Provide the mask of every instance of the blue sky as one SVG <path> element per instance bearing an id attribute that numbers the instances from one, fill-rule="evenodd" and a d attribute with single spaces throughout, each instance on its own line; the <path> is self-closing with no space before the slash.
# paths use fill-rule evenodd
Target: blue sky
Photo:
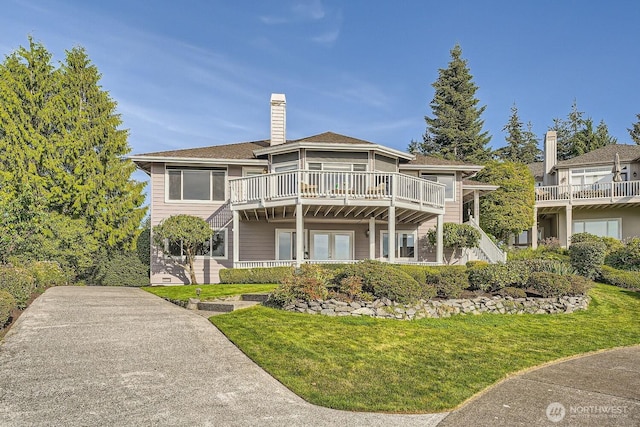
<path id="1" fill-rule="evenodd" d="M 185 0 L 181 1 L 119 0 L 99 1 L 76 0 L 2 0 L 0 17 L 0 53 L 5 55 L 26 44 L 29 33 L 47 47 L 57 61 L 64 58 L 64 50 L 81 44 L 103 74 L 102 85 L 118 103 L 134 154 L 269 138 L 269 97 L 272 92 L 287 94 L 287 138 L 298 138 L 330 130 L 405 150 L 412 139 L 420 139 L 425 129 L 424 114 L 431 114 L 429 106 L 439 68 L 447 67 L 451 48 L 459 42 L 479 89 L 477 96 L 486 108 L 483 118 L 494 148 L 505 145 L 503 129 L 515 101 L 523 121 L 532 121 L 534 132 L 541 137 L 556 117 L 566 117 L 575 98 L 581 111 L 598 123 L 602 118 L 620 143 L 631 143 L 627 130 L 640 112 L 640 2 L 634 1 L 438 1 L 296 0 L 253 1 Z"/>

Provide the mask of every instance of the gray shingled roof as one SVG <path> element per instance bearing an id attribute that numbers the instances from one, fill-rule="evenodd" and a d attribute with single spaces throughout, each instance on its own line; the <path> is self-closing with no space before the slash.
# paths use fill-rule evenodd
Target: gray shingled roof
<path id="1" fill-rule="evenodd" d="M 183 158 L 222 159 L 254 159 L 253 151 L 257 149 L 264 148 L 269 146 L 269 140 L 260 141 L 246 142 L 213 146 L 185 149 L 156 152 L 140 154 L 140 156 L 159 157 Z"/>
<path id="2" fill-rule="evenodd" d="M 449 160 L 434 156 L 427 156 L 419 154 L 415 154 L 415 160 L 411 160 L 406 164 L 415 165 L 433 165 L 437 166 L 442 165 L 446 166 L 450 165 L 461 166 L 478 166 L 471 163 L 461 161 L 453 160 Z"/>
<path id="3" fill-rule="evenodd" d="M 535 179 L 542 179 L 544 170 L 543 171 L 544 167 L 543 162 L 535 162 L 527 165 L 531 172 Z"/>
<path id="4" fill-rule="evenodd" d="M 628 162 L 636 160 L 640 157 L 640 145 L 611 144 L 582 155 L 566 160 L 558 162 L 557 167 L 567 167 L 594 164 L 610 163 L 613 164 L 616 152 L 619 154 L 621 162 Z"/>
<path id="5" fill-rule="evenodd" d="M 323 133 L 295 140 L 290 140 L 286 142 L 289 143 L 312 142 L 327 143 L 352 144 L 374 144 L 374 143 L 367 141 L 343 135 L 328 131 Z"/>

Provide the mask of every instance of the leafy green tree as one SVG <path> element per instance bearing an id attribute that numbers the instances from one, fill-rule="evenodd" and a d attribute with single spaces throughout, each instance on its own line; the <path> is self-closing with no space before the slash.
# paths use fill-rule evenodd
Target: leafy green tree
<path id="1" fill-rule="evenodd" d="M 448 264 L 452 264 L 458 259 L 464 255 L 464 251 L 478 246 L 481 238 L 480 232 L 474 227 L 468 224 L 443 223 L 443 247 L 452 251 L 449 260 L 446 260 Z M 430 229 L 427 234 L 428 243 L 432 247 L 436 245 L 437 236 L 435 229 Z"/>
<path id="2" fill-rule="evenodd" d="M 177 261 L 188 267 L 190 278 L 192 284 L 197 284 L 197 280 L 195 275 L 194 262 L 198 250 L 212 235 L 212 231 L 208 223 L 201 218 L 189 215 L 181 214 L 169 217 L 153 228 L 153 236 L 155 246 L 161 249 L 166 253 L 165 247 L 174 245 L 181 248 L 181 252 L 184 256 L 184 263 L 182 257 L 178 257 Z"/>
<path id="3" fill-rule="evenodd" d="M 476 162 L 484 162 L 490 158 L 490 150 L 487 146 L 491 138 L 487 131 L 482 131 L 484 122 L 480 117 L 487 106 L 478 107 L 479 100 L 475 96 L 478 87 L 474 83 L 466 60 L 462 58 L 462 48 L 457 44 L 451 51 L 451 60 L 446 69 L 440 69 L 438 79 L 432 85 L 435 90 L 434 97 L 430 104 L 433 113 L 433 117 L 425 116 L 427 127 L 421 143 L 412 142 L 409 147 L 410 152 L 419 152 L 424 154 L 441 156 L 448 159 Z"/>
<path id="4" fill-rule="evenodd" d="M 532 126 L 530 122 L 527 125 L 527 130 L 523 130 L 523 124 L 519 117 L 517 108 L 514 104 L 511 108 L 511 115 L 508 123 L 504 126 L 503 131 L 507 132 L 505 139 L 508 145 L 496 151 L 497 156 L 501 159 L 515 162 L 519 162 L 527 164 L 532 163 L 540 159 L 541 155 L 541 151 L 538 147 L 538 140 L 532 130 Z"/>
<path id="5" fill-rule="evenodd" d="M 0 264 L 6 264 L 9 258 L 31 250 L 36 246 L 35 239 L 42 231 L 42 218 L 44 214 L 41 201 L 31 191 L 27 190 L 12 194 L 5 191 L 6 187 L 0 179 Z"/>
<path id="6" fill-rule="evenodd" d="M 632 139 L 636 144 L 640 145 L 640 114 L 636 114 L 636 118 L 639 120 L 631 126 L 633 127 L 627 129 Z"/>
<path id="7" fill-rule="evenodd" d="M 480 204 L 480 224 L 481 228 L 503 242 L 507 242 L 510 236 L 519 234 L 523 231 L 529 229 L 533 224 L 534 188 L 534 178 L 526 165 L 521 163 L 493 161 L 487 164 L 476 176 L 476 180 L 499 186 L 497 190 L 489 193 L 482 198 Z"/>

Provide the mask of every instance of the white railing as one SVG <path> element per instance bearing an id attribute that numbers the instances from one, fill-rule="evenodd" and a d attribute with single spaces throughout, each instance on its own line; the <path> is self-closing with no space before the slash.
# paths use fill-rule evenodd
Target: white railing
<path id="1" fill-rule="evenodd" d="M 424 205 L 428 205 L 440 208 L 444 207 L 445 185 L 398 173 L 368 172 L 346 172 L 298 170 L 292 171 L 266 174 L 229 180 L 231 203 L 242 203 L 261 202 L 295 197 L 310 198 L 387 199 L 396 199 Z"/>
<path id="2" fill-rule="evenodd" d="M 479 246 L 471 249 L 480 259 L 487 261 L 491 263 L 506 262 L 507 258 L 507 254 L 498 247 L 480 227 L 475 218 L 471 217 L 467 223 L 471 225 L 479 231 L 481 236 Z"/>
<path id="3" fill-rule="evenodd" d="M 626 181 L 622 182 L 612 182 L 576 185 L 541 186 L 535 188 L 535 201 L 552 201 L 598 199 L 611 199 L 613 200 L 628 197 L 636 197 L 640 196 L 640 181 Z"/>
<path id="4" fill-rule="evenodd" d="M 235 263 L 233 268 L 244 269 L 253 268 L 272 267 L 295 266 L 296 262 L 295 260 L 267 260 L 263 261 L 240 261 Z M 309 264 L 354 264 L 364 260 L 348 259 L 350 260 L 315 260 L 305 259 L 302 263 Z M 423 265 L 428 266 L 435 266 L 440 264 L 436 262 L 405 260 L 396 259 L 395 264 Z M 388 262 L 386 259 L 382 262 Z"/>
<path id="5" fill-rule="evenodd" d="M 295 266 L 295 260 L 266 260 L 264 261 L 241 261 L 234 263 L 234 268 L 253 268 L 274 267 L 278 267 Z"/>

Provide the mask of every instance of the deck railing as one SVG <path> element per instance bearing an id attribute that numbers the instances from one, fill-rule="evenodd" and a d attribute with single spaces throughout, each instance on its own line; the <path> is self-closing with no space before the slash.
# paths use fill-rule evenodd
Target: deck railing
<path id="1" fill-rule="evenodd" d="M 481 228 L 475 218 L 471 217 L 467 223 L 471 225 L 479 231 L 481 236 L 478 248 L 472 248 L 471 251 L 474 252 L 479 259 L 492 263 L 502 263 L 506 262 L 507 258 L 506 252 L 502 251 Z"/>
<path id="2" fill-rule="evenodd" d="M 614 200 L 628 197 L 640 197 L 640 181 L 625 181 L 623 182 L 612 182 L 577 185 L 540 186 L 535 188 L 535 201 L 541 201 L 587 200 L 608 199 Z"/>
<path id="3" fill-rule="evenodd" d="M 277 267 L 296 266 L 296 260 L 265 260 L 263 261 L 241 261 L 234 263 L 233 268 L 243 269 L 252 268 Z M 347 260 L 315 260 L 305 259 L 303 263 L 308 264 L 353 264 L 362 261 L 353 259 Z M 402 260 L 396 259 L 395 263 L 399 264 L 420 265 L 431 266 L 440 265 L 436 262 L 422 261 Z M 386 262 L 386 259 L 381 261 Z"/>
<path id="4" fill-rule="evenodd" d="M 297 170 L 293 171 L 273 173 L 233 179 L 229 180 L 231 199 L 231 203 L 246 203 L 270 201 L 294 197 L 311 198 L 387 199 L 400 200 L 437 207 L 444 207 L 445 185 L 398 173 L 370 172 L 345 172 Z"/>

